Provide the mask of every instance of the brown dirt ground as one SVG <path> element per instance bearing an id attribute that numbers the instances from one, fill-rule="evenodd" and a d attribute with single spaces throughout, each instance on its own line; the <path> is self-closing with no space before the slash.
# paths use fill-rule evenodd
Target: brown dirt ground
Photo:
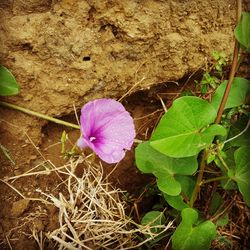
<path id="1" fill-rule="evenodd" d="M 79 136 L 79 131 L 67 128 L 51 123 L 46 124 L 42 130 L 42 141 L 39 145 L 35 145 L 31 138 L 29 131 L 23 133 L 19 131 L 17 135 L 7 131 L 2 128 L 7 127 L 12 130 L 18 131 L 19 128 L 14 124 L 1 121 L 1 139 L 1 143 L 8 149 L 12 159 L 15 163 L 11 165 L 9 160 L 1 154 L 1 167 L 0 178 L 8 177 L 22 174 L 31 168 L 41 164 L 45 159 L 49 159 L 55 166 L 62 166 L 66 161 L 61 153 L 61 148 L 60 139 L 64 129 L 68 134 L 70 141 L 75 142 Z M 8 249 L 7 238 L 14 249 L 36 249 L 36 244 L 33 239 L 29 239 L 30 229 L 34 227 L 39 231 L 53 231 L 58 225 L 57 216 L 57 208 L 50 206 L 46 206 L 39 202 L 34 201 L 28 202 L 9 187 L 3 183 L 0 183 L 1 188 L 0 199 L 2 202 L 0 203 L 1 233 L 1 249 Z M 160 102 L 153 99 L 152 94 L 148 95 L 142 92 L 125 100 L 124 104 L 134 117 L 136 128 L 138 132 L 137 139 L 146 139 L 150 134 L 154 125 L 158 120 L 159 114 L 163 112 Z M 110 165 L 103 163 L 106 174 L 113 172 L 109 179 L 113 185 L 129 192 L 131 196 L 131 201 L 139 196 L 145 184 L 151 181 L 151 177 L 140 174 L 136 168 L 134 162 L 134 150 L 130 150 L 127 154 L 124 160 L 119 163 L 114 171 L 114 165 Z M 54 173 L 47 176 L 26 177 L 21 178 L 14 182 L 13 186 L 19 190 L 25 197 L 37 197 L 40 195 L 36 191 L 38 188 L 47 192 L 54 193 L 57 186 L 61 181 Z M 75 122 L 75 115 L 62 117 L 63 120 Z M 146 210 L 145 205 L 149 201 L 145 201 L 142 208 L 138 207 L 140 213 Z M 70 142 L 65 147 L 71 149 Z M 60 192 L 59 188 L 56 192 Z M 26 114 L 23 118 L 26 119 Z"/>
<path id="2" fill-rule="evenodd" d="M 58 218 L 57 209 L 53 206 L 46 205 L 36 201 L 27 201 L 10 188 L 3 183 L 0 183 L 1 190 L 0 197 L 0 213 L 1 225 L 0 229 L 1 241 L 1 249 L 9 249 L 7 238 L 13 249 L 37 249 L 37 245 L 33 238 L 30 236 L 32 227 L 39 231 L 47 232 L 55 230 L 58 226 Z M 1 142 L 6 148 L 10 149 L 11 158 L 16 162 L 13 164 L 2 155 L 0 155 L 2 171 L 0 173 L 0 178 L 11 176 L 19 175 L 48 159 L 56 166 L 62 166 L 66 161 L 61 153 L 61 148 L 60 139 L 64 129 L 68 134 L 70 140 L 73 144 L 79 136 L 79 132 L 73 129 L 69 129 L 53 123 L 48 123 L 43 126 L 42 133 L 42 142 L 38 145 L 34 145 L 29 135 L 29 131 L 23 134 L 19 131 L 18 135 L 7 133 L 1 129 Z M 164 111 L 158 97 L 163 98 L 166 108 L 170 106 L 174 98 L 183 90 L 189 90 L 194 78 L 200 78 L 200 71 L 190 78 L 188 77 L 183 80 L 179 81 L 179 86 L 174 83 L 170 83 L 163 86 L 158 86 L 146 91 L 140 91 L 124 99 L 123 103 L 128 111 L 132 114 L 135 122 L 137 134 L 137 139 L 147 139 Z M 105 175 L 112 173 L 109 179 L 113 186 L 126 190 L 130 195 L 127 212 L 133 211 L 132 215 L 136 221 L 138 219 L 134 209 L 135 201 L 140 215 L 151 209 L 154 197 L 142 196 L 139 200 L 140 194 L 144 192 L 145 185 L 153 182 L 152 177 L 143 175 L 138 172 L 134 163 L 134 150 L 132 149 L 114 170 L 114 165 L 110 165 L 103 163 L 104 167 Z M 40 197 L 35 189 L 40 189 L 50 193 L 57 194 L 61 191 L 57 187 L 61 181 L 56 174 L 51 174 L 47 176 L 26 177 L 19 179 L 12 184 L 26 197 Z M 244 204 L 238 195 L 234 194 L 235 203 L 231 205 L 230 216 L 234 226 L 236 222 L 247 230 L 247 222 L 249 214 L 249 210 Z M 228 233 L 229 237 L 234 244 L 234 249 L 245 249 L 247 237 L 239 228 L 230 226 L 226 229 L 221 231 Z M 62 117 L 64 121 L 75 122 L 75 115 L 73 114 L 68 116 Z M 13 129 L 18 129 L 15 124 L 6 123 L 4 127 L 9 126 Z M 45 249 L 53 249 L 53 245 L 48 242 Z M 209 189 L 204 191 L 204 196 L 208 196 Z M 71 149 L 71 144 L 67 143 L 66 148 Z M 219 245 L 215 243 L 214 250 Z M 194 91 L 193 86 L 190 90 Z"/>

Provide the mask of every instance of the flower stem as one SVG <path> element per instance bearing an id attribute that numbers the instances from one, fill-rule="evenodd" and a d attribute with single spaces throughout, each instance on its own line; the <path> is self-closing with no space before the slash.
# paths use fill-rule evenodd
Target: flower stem
<path id="1" fill-rule="evenodd" d="M 81 127 L 75 124 L 71 123 L 55 118 L 39 113 L 22 107 L 12 104 L 5 102 L 0 101 L 0 106 L 6 107 L 9 108 L 20 111 L 27 114 L 40 118 L 56 123 L 62 125 L 73 128 L 78 129 Z"/>

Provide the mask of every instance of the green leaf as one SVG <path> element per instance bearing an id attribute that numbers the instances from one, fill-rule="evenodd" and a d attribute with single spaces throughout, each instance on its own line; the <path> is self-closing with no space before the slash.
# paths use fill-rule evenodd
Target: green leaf
<path id="1" fill-rule="evenodd" d="M 225 152 L 224 160 L 226 163 L 228 167 L 230 167 L 229 171 L 225 172 L 221 163 L 217 161 L 217 165 L 221 168 L 222 172 L 223 173 L 229 177 L 229 178 L 226 182 L 221 181 L 221 183 L 224 189 L 235 189 L 235 182 L 236 182 L 239 190 L 242 195 L 244 200 L 250 208 L 250 181 L 249 183 L 250 177 L 250 146 L 243 146 L 239 148 L 233 153 L 234 149 L 232 148 L 231 148 Z"/>
<path id="2" fill-rule="evenodd" d="M 136 164 L 140 171 L 144 173 L 150 173 L 155 175 L 157 179 L 157 183 L 158 187 L 162 192 L 175 196 L 180 194 L 181 190 L 181 184 L 176 178 L 177 175 L 192 175 L 196 171 L 198 166 L 196 157 L 180 158 L 177 159 L 169 157 L 161 153 L 150 146 L 149 142 L 145 142 L 140 144 L 136 149 L 135 154 L 136 160 Z"/>
<path id="3" fill-rule="evenodd" d="M 0 149 L 3 154 L 6 158 L 6 159 L 10 161 L 11 164 L 15 165 L 15 162 L 9 150 L 1 144 L 0 145 Z"/>
<path id="4" fill-rule="evenodd" d="M 250 208 L 250 146 L 243 146 L 245 147 L 241 147 L 237 150 L 236 150 L 234 155 L 236 166 L 235 174 L 234 178 L 242 195 L 244 200 Z"/>
<path id="5" fill-rule="evenodd" d="M 185 201 L 184 201 L 182 196 L 183 195 L 185 195 L 189 200 L 191 197 L 191 195 L 195 185 L 195 182 L 193 178 L 188 176 L 176 176 L 177 181 L 181 184 L 181 189 L 182 195 L 178 195 L 176 196 L 172 196 L 165 193 L 163 193 L 164 198 L 170 206 L 174 208 L 179 211 L 181 211 L 185 208 L 187 208 L 189 207 Z"/>
<path id="6" fill-rule="evenodd" d="M 234 148 L 230 148 L 229 150 L 223 151 L 220 152 L 221 156 L 229 169 L 229 171 L 225 168 L 221 161 L 216 157 L 215 163 L 221 170 L 221 172 L 223 176 L 227 176 L 229 178 L 226 180 L 221 180 L 220 182 L 222 187 L 226 190 L 236 190 L 238 189 L 236 184 L 234 180 L 233 181 L 232 176 L 234 176 L 235 170 L 234 152 Z"/>
<path id="7" fill-rule="evenodd" d="M 179 175 L 181 176 L 176 176 L 177 181 L 180 182 L 181 186 L 181 190 L 184 195 L 189 199 L 190 199 L 193 192 L 194 187 L 195 187 L 196 180 L 193 176 L 189 176 Z"/>
<path id="8" fill-rule="evenodd" d="M 249 52 L 250 52 L 250 13 L 246 12 L 243 12 L 242 14 L 242 18 L 240 22 L 237 26 L 234 31 L 235 36 L 239 43 Z"/>
<path id="9" fill-rule="evenodd" d="M 142 219 L 141 222 L 141 224 L 145 226 L 148 225 L 150 228 L 150 232 L 153 234 L 160 234 L 163 229 L 164 228 L 160 227 L 166 223 L 166 218 L 162 212 L 156 211 L 151 211 L 147 213 L 146 213 Z M 154 240 L 154 244 L 155 243 L 157 242 L 157 238 L 159 241 L 162 237 L 162 235 L 158 235 Z M 149 234 L 144 235 L 148 238 L 149 237 L 153 237 Z"/>
<path id="10" fill-rule="evenodd" d="M 20 88 L 15 79 L 15 78 L 9 70 L 3 66 L 0 65 L 0 95 L 3 96 L 15 95 L 15 94 L 19 93 Z"/>
<path id="11" fill-rule="evenodd" d="M 216 221 L 216 226 L 218 227 L 222 227 L 226 226 L 229 222 L 229 217 L 227 213 L 223 215 L 220 219 Z"/>
<path id="12" fill-rule="evenodd" d="M 209 207 L 209 213 L 212 215 L 214 215 L 223 202 L 224 201 L 221 195 L 217 192 L 215 192 L 212 197 L 211 203 Z"/>
<path id="13" fill-rule="evenodd" d="M 221 246 L 221 249 L 232 249 L 232 243 L 226 236 L 222 236 L 218 234 L 216 238 L 216 242 L 217 241 L 219 246 Z"/>
<path id="14" fill-rule="evenodd" d="M 225 53 L 224 52 L 214 51 L 213 51 L 212 55 L 214 59 L 216 62 L 213 67 L 214 67 L 217 72 L 221 77 L 222 75 L 223 65 L 224 67 L 227 63 L 228 59 Z M 216 84 L 219 84 L 220 81 L 217 77 L 216 80 Z"/>
<path id="15" fill-rule="evenodd" d="M 222 126 L 215 124 L 208 126 L 210 124 L 214 122 L 216 115 L 216 110 L 208 102 L 197 97 L 185 96 L 174 101 L 172 106 L 168 111 L 161 119 L 150 141 L 151 146 L 160 152 L 168 156 L 177 158 L 197 155 L 200 151 L 212 143 L 215 135 L 223 135 L 227 132 Z"/>
<path id="16" fill-rule="evenodd" d="M 216 226 L 210 221 L 201 222 L 198 226 L 194 226 L 198 219 L 198 213 L 193 209 L 189 208 L 185 208 L 182 212 L 182 220 L 180 224 L 177 228 L 172 237 L 172 242 L 173 250 L 203 250 L 210 249 L 211 242 L 215 238 L 216 234 Z"/>
<path id="17" fill-rule="evenodd" d="M 207 157 L 207 164 L 209 164 L 215 160 L 215 156 L 214 152 L 209 152 L 209 153 Z"/>
<path id="18" fill-rule="evenodd" d="M 225 109 L 236 107 L 237 107 L 245 103 L 245 100 L 247 95 L 250 90 L 250 82 L 246 79 L 238 77 L 234 78 L 230 92 L 225 106 Z M 216 110 L 218 110 L 220 104 L 228 81 L 224 81 L 217 89 L 214 94 L 212 98 L 211 104 L 213 105 Z"/>
<path id="19" fill-rule="evenodd" d="M 179 211 L 181 211 L 185 208 L 189 208 L 189 207 L 183 200 L 182 196 L 180 195 L 174 196 L 168 195 L 164 193 L 163 194 L 164 198 L 169 205 L 175 209 Z"/>

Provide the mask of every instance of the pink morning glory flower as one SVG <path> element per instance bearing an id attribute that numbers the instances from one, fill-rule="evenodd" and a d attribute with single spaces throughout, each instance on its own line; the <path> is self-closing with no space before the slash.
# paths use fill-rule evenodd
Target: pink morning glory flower
<path id="1" fill-rule="evenodd" d="M 135 137 L 135 129 L 132 117 L 130 115 L 125 109 L 122 104 L 114 100 L 110 99 L 98 99 L 88 103 L 84 105 L 81 111 L 80 121 L 80 125 L 82 136 L 78 139 L 77 144 L 80 148 L 89 147 L 104 161 L 108 163 L 116 163 L 120 161 L 125 155 L 125 151 L 131 149 L 132 144 Z"/>

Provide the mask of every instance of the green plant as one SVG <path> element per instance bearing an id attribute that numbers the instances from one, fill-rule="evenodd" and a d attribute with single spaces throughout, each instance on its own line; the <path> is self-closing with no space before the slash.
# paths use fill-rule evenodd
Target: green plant
<path id="1" fill-rule="evenodd" d="M 209 249 L 211 242 L 216 236 L 216 226 L 210 220 L 198 223 L 198 212 L 191 208 L 186 208 L 181 211 L 182 220 L 180 224 L 176 230 L 173 235 L 172 240 L 173 249 L 184 250 L 188 249 L 197 250 L 202 249 L 204 250 Z"/>
<path id="2" fill-rule="evenodd" d="M 14 95 L 19 93 L 20 88 L 11 72 L 6 68 L 4 66 L 0 65 L 0 96 L 7 96 Z M 13 164 L 14 164 L 14 162 L 7 148 L 0 144 L 0 148 L 4 156 Z"/>
<path id="3" fill-rule="evenodd" d="M 0 66 L 0 96 L 7 96 L 14 95 L 19 93 L 20 87 L 17 83 L 15 78 L 12 74 L 8 69 L 1 65 Z"/>
<path id="4" fill-rule="evenodd" d="M 222 75 L 223 73 L 223 67 L 227 65 L 228 61 L 228 59 L 225 53 L 223 52 L 213 51 L 212 55 L 214 60 L 215 60 L 215 65 L 214 63 L 213 67 L 219 75 Z"/>
<path id="5" fill-rule="evenodd" d="M 75 156 L 77 152 L 76 151 L 76 145 L 71 142 L 68 135 L 65 130 L 64 130 L 62 134 L 60 139 L 61 147 L 61 153 L 64 157 L 65 158 L 69 158 Z M 67 144 L 69 144 L 70 148 L 67 147 Z"/>
<path id="6" fill-rule="evenodd" d="M 203 73 L 202 78 L 200 82 L 196 80 L 195 81 L 196 86 L 200 88 L 200 90 L 203 94 L 208 92 L 210 88 L 215 89 L 218 87 L 221 81 L 221 78 L 223 78 L 223 67 L 225 67 L 227 65 L 228 61 L 228 59 L 225 53 L 223 52 L 213 51 L 212 54 L 213 60 L 214 58 L 214 63 L 210 66 L 212 67 L 206 67 L 206 71 Z"/>
<path id="7" fill-rule="evenodd" d="M 164 213 L 157 211 L 151 211 L 147 213 L 146 213 L 142 219 L 141 222 L 142 225 L 145 226 L 149 225 L 150 227 L 150 233 L 145 235 L 147 239 L 148 238 L 153 237 L 154 239 L 151 243 L 150 245 L 152 246 L 154 245 L 166 235 L 166 232 L 163 232 L 164 226 L 167 220 L 164 214 Z"/>
<path id="8" fill-rule="evenodd" d="M 248 12 L 243 12 L 242 15 L 242 19 L 240 23 L 239 24 L 235 29 L 234 33 L 236 38 L 242 47 L 244 49 L 248 52 L 250 52 L 250 35 L 249 37 L 250 31 L 250 13 Z"/>
<path id="9" fill-rule="evenodd" d="M 219 186 L 225 190 L 238 189 L 246 203 L 250 208 L 250 159 L 249 130 L 250 120 L 248 111 L 248 106 L 245 102 L 250 89 L 250 82 L 246 79 L 238 77 L 234 78 L 237 66 L 239 46 L 236 40 L 233 62 L 228 82 L 224 81 L 219 87 L 214 78 L 211 84 L 211 75 L 206 72 L 203 79 L 214 88 L 218 87 L 212 97 L 211 103 L 195 96 L 184 96 L 176 99 L 161 119 L 149 141 L 139 144 L 136 149 L 136 165 L 142 173 L 151 173 L 156 177 L 157 185 L 167 204 L 175 210 L 177 215 L 176 220 L 178 225 L 178 214 L 181 213 L 181 221 L 172 236 L 172 246 L 174 250 L 209 249 L 212 241 L 216 238 L 216 227 L 223 226 L 228 223 L 228 216 L 226 212 L 220 213 L 223 206 L 223 199 L 218 192 L 215 192 L 210 202 L 208 214 L 201 210 L 194 209 L 200 189 L 208 183 L 219 182 Z M 242 19 L 235 30 L 236 37 L 244 49 L 248 50 L 250 34 L 249 23 L 249 13 L 243 13 Z M 226 61 L 224 54 L 213 53 L 217 63 L 214 68 L 220 72 Z M 206 168 L 213 170 L 214 175 L 205 173 Z"/>

